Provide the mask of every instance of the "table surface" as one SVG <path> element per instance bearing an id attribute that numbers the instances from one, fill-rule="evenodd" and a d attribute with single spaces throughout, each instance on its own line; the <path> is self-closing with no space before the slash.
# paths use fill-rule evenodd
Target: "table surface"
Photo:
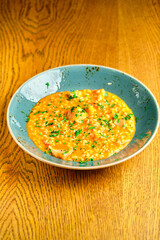
<path id="1" fill-rule="evenodd" d="M 103 65 L 119 69 L 133 75 L 145 84 L 153 93 L 160 104 L 160 2 L 156 0 L 125 0 L 114 1 L 106 0 L 79 0 L 53 1 L 49 0 L 41 1 L 28 0 L 24 1 L 0 0 L 0 122 L 0 235 L 0 239 L 52 239 L 56 240 L 87 239 L 117 239 L 125 240 L 138 239 L 160 239 L 160 130 L 147 148 L 137 156 L 119 165 L 105 169 L 90 171 L 78 171 L 61 169 L 42 163 L 25 153 L 14 141 L 8 131 L 6 120 L 6 113 L 8 104 L 12 96 L 19 86 L 36 74 L 48 69 L 63 65 L 85 63 Z"/>

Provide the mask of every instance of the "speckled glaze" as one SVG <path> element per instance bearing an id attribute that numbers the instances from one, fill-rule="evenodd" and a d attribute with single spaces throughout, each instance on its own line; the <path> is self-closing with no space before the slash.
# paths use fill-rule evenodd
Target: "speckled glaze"
<path id="1" fill-rule="evenodd" d="M 84 170 L 102 168 L 120 163 L 134 156 L 144 149 L 152 140 L 158 128 L 159 120 L 159 110 L 157 102 L 150 90 L 139 81 L 130 75 L 114 69 L 101 66 L 89 65 L 70 65 L 68 66 L 64 66 L 43 72 L 35 76 L 23 84 L 16 92 L 12 98 L 8 107 L 7 116 L 8 127 L 12 136 L 18 145 L 29 154 L 41 161 L 60 167 L 74 169 L 82 169 Z M 44 153 L 35 146 L 28 136 L 26 129 L 26 117 L 30 112 L 35 103 L 47 95 L 60 91 L 70 91 L 84 89 L 100 89 L 102 88 L 117 95 L 125 101 L 132 110 L 136 118 L 136 132 L 134 138 L 126 148 L 115 155 L 103 160 L 88 162 L 83 164 L 70 161 L 66 161 L 56 158 Z M 47 87 L 46 82 L 50 83 L 48 89 Z"/>

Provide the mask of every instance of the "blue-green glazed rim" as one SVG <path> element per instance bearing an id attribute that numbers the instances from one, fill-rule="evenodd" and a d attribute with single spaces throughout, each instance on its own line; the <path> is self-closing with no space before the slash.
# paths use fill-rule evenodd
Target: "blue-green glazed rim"
<path id="1" fill-rule="evenodd" d="M 121 163 L 135 156 L 147 147 L 148 145 L 153 139 L 158 129 L 159 123 L 159 107 L 156 99 L 149 89 L 140 81 L 128 74 L 113 68 L 98 65 L 86 64 L 81 64 L 77 65 L 68 65 L 50 69 L 36 75 L 24 83 L 15 93 L 11 99 L 7 111 L 7 122 L 9 130 L 14 140 L 22 149 L 35 158 L 43 162 L 59 167 L 70 169 L 84 170 L 105 168 L 111 166 Z M 83 163 L 79 163 L 71 161 L 67 161 L 53 157 L 44 153 L 38 149 L 28 136 L 26 129 L 26 114 L 29 114 L 34 104 L 42 98 L 54 92 L 59 91 L 86 89 L 98 89 L 102 88 L 117 95 L 125 101 L 132 110 L 137 119 L 135 136 L 127 147 L 115 155 L 105 159 Z M 47 89 L 45 85 L 46 82 L 50 82 L 51 88 Z"/>

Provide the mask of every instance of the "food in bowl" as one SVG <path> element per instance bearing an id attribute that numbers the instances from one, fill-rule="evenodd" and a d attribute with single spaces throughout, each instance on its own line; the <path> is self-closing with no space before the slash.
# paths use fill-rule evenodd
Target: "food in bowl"
<path id="1" fill-rule="evenodd" d="M 67 91 L 63 92 L 57 92 L 40 99 L 33 108 L 27 120 L 27 131 L 30 138 L 35 143 L 37 147 L 47 154 L 49 154 L 61 159 L 81 162 L 88 161 L 92 161 L 106 158 L 117 153 L 126 147 L 133 138 L 135 131 L 135 118 L 132 111 L 123 100 L 114 94 L 106 91 L 104 89 L 96 90 L 91 90 L 88 89 L 84 90 L 78 90 L 71 92 Z"/>

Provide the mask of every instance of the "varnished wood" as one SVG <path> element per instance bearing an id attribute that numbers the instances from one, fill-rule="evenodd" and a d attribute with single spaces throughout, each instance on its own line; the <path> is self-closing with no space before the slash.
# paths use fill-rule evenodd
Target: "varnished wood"
<path id="1" fill-rule="evenodd" d="M 65 0 L 44 0 L 25 0 L 0 0 L 0 7 L 0 239 L 54 239 L 60 240 L 83 239 L 92 240 L 102 239 L 139 240 L 143 239 L 154 240 L 160 239 L 160 130 L 150 145 L 137 156 L 122 164 L 106 169 L 86 172 L 66 170 L 44 164 L 33 158 L 20 149 L 14 141 L 9 133 L 6 122 L 6 111 L 10 99 L 18 87 L 35 74 L 47 69 L 62 65 L 81 63 L 90 63 L 114 67 L 135 76 L 148 86 L 160 103 L 160 4 L 158 0 L 118 0 L 99 0 Z"/>

